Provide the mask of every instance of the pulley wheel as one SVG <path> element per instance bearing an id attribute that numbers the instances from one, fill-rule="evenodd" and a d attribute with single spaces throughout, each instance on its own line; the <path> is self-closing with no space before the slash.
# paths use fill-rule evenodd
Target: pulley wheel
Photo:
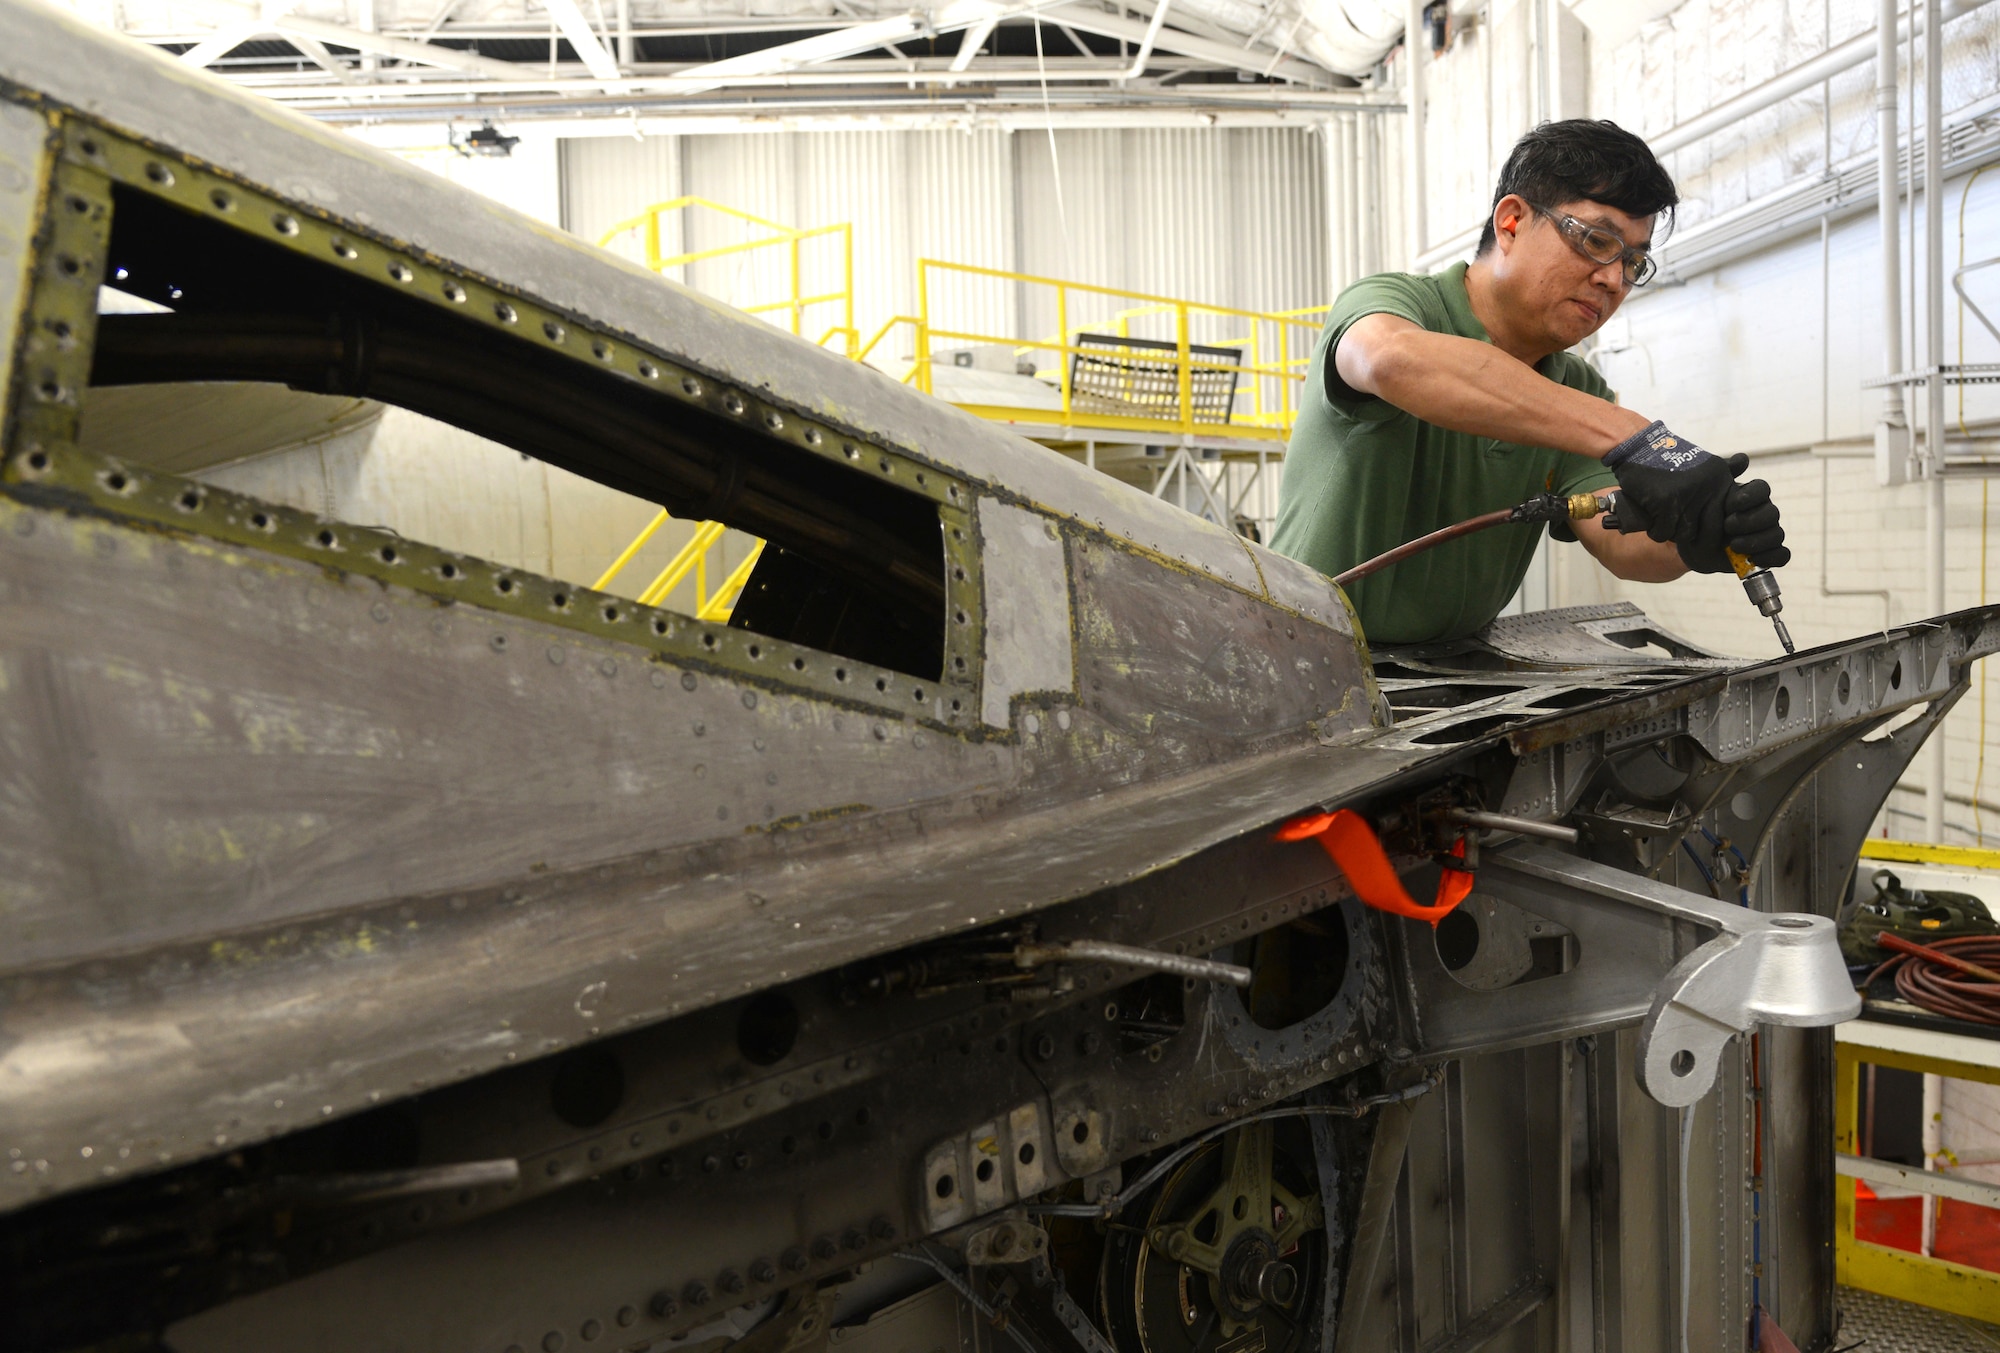
<path id="1" fill-rule="evenodd" d="M 1248 1125 L 1203 1147 L 1174 1169 L 1109 1235 L 1100 1272 L 1099 1299 L 1104 1324 L 1121 1353 L 1303 1353 L 1321 1302 L 1326 1273 L 1326 1239 L 1306 1132 L 1276 1132 L 1271 1122 Z"/>

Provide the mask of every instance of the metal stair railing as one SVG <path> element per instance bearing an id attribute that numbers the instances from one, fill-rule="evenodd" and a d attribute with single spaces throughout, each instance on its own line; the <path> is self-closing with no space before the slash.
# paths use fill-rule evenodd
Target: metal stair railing
<path id="1" fill-rule="evenodd" d="M 729 573 L 712 593 L 708 589 L 708 554 L 722 542 L 728 527 L 713 521 L 700 523 L 689 540 L 659 574 L 634 598 L 641 605 L 658 606 L 693 572 L 695 576 L 695 618 L 708 622 L 726 623 L 761 554 L 765 542 L 756 539 L 746 557 Z M 605 591 L 646 544 L 671 518 L 663 508 L 592 585 L 593 591 Z"/>

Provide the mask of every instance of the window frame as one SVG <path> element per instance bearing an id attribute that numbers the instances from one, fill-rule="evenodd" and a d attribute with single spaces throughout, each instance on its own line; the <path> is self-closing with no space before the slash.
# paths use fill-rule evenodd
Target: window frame
<path id="1" fill-rule="evenodd" d="M 987 735 L 980 714 L 983 594 L 972 485 L 952 472 L 726 380 L 643 343 L 317 210 L 67 115 L 56 128 L 56 152 L 22 319 L 7 458 L 0 466 L 0 492 L 43 503 L 84 501 L 99 511 L 371 578 L 433 597 L 641 647 L 665 662 L 892 714 L 971 738 Z M 929 500 L 938 513 L 944 570 L 943 669 L 936 679 L 897 671 L 459 554 L 375 529 L 339 522 L 82 450 L 76 438 L 95 345 L 98 287 L 107 283 L 114 186 L 149 195 L 397 295 L 419 298 L 459 320 L 504 332 L 560 359 L 623 378 L 665 400 L 752 426 L 759 435 Z"/>

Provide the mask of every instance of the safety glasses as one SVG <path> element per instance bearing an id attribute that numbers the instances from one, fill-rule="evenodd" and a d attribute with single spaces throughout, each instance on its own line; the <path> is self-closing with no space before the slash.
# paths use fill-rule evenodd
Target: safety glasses
<path id="1" fill-rule="evenodd" d="M 1634 288 L 1646 285 L 1656 273 L 1657 265 L 1647 249 L 1628 247 L 1620 236 L 1609 230 L 1588 224 L 1570 215 L 1558 213 L 1530 202 L 1532 210 L 1550 221 L 1579 255 L 1599 265 L 1621 263 L 1626 284 Z"/>

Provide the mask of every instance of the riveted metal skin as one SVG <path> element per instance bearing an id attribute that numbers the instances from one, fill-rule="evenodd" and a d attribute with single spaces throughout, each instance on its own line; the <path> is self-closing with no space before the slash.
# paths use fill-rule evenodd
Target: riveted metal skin
<path id="1" fill-rule="evenodd" d="M 1721 1346 L 1746 1325 L 1752 1274 L 1801 1347 L 1832 1333 L 1830 1260 L 1813 1247 L 1830 1175 L 1811 1149 L 1831 1075 L 1818 1027 L 1764 1028 L 1757 1074 L 1767 1172 L 1754 1184 L 1748 1040 L 1701 1047 L 1696 1237 L 1700 1325 L 1678 1330 L 1673 1252 L 1674 1095 L 1658 1093 L 1650 1039 L 1692 1017 L 1744 1021 L 1829 1016 L 1825 1003 L 1727 999 L 1772 974 L 1800 977 L 1821 927 L 1757 941 L 1783 917 L 1832 915 L 1878 807 L 1972 663 L 2000 644 L 1994 611 L 1968 612 L 1763 664 L 1742 663 L 1663 632 L 1628 605 L 1501 621 L 1459 645 L 1368 653 L 1344 596 L 1311 570 L 597 251 L 31 1 L 0 4 L 0 1304 L 26 1349 L 165 1332 L 175 1349 L 646 1348 L 677 1337 L 819 1353 L 859 1268 L 1029 1208 L 1099 1201 L 1188 1141 L 1272 1107 L 1336 1106 L 1388 1087 L 1437 1086 L 1355 1122 L 1320 1122 L 1317 1155 L 1330 1278 L 1309 1294 L 1320 1349 L 1457 1346 L 1512 1329 L 1519 1346 L 1554 1349 L 1580 1320 L 1618 1329 L 1625 1350 Z M 914 520 L 936 661 L 861 662 L 799 637 L 715 624 L 86 452 L 76 444 L 93 382 L 199 378 L 186 345 L 98 316 L 97 291 L 134 246 L 118 222 L 229 250 L 339 297 L 311 332 L 279 314 L 325 373 L 258 366 L 249 377 L 363 392 L 410 334 L 438 356 L 476 352 L 558 387 L 596 391 L 626 421 L 551 445 L 611 486 L 870 547 L 857 501 Z M 1437 930 L 1365 909 L 1311 842 L 1280 844 L 1272 830 L 1298 813 L 1349 806 L 1374 818 L 1417 895 L 1433 886 L 1427 805 L 1564 822 L 1573 850 L 1487 840 L 1490 892 Z M 1251 988 L 1061 961 L 1023 971 L 1021 946 L 1097 940 L 1248 966 Z M 833 487 L 752 503 L 711 442 Z M 1095 1348 L 1081 1300 L 1023 1297 L 1027 1323 Z M 1573 1279 L 1586 1214 L 1597 1258 L 1589 1284 Z M 198 305 L 151 332 L 200 337 Z"/>

